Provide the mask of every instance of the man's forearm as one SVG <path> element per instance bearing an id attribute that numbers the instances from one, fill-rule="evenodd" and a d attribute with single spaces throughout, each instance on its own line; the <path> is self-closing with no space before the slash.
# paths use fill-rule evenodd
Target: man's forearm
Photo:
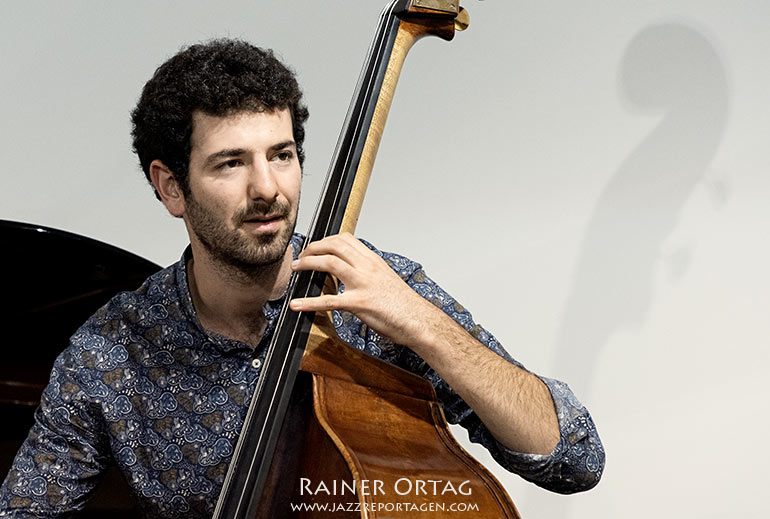
<path id="1" fill-rule="evenodd" d="M 474 411 L 497 440 L 509 448 L 520 453 L 550 454 L 560 439 L 559 427 L 553 401 L 547 387 L 538 377 L 510 363 L 480 343 L 441 310 L 426 302 L 432 309 L 425 312 L 419 340 L 409 346 L 417 353 L 442 377 Z"/>

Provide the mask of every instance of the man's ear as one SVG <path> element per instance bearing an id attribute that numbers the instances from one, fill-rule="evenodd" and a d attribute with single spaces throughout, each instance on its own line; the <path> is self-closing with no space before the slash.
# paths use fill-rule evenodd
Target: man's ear
<path id="1" fill-rule="evenodd" d="M 171 215 L 177 217 L 182 217 L 185 212 L 185 200 L 181 189 L 169 168 L 161 161 L 156 159 L 151 162 L 150 167 L 150 179 L 161 200 Z"/>

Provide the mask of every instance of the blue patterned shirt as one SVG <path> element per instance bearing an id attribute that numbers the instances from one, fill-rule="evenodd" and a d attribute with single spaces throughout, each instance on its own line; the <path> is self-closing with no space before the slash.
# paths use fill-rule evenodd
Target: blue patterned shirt
<path id="1" fill-rule="evenodd" d="M 82 507 L 108 464 L 115 462 L 123 473 L 145 515 L 155 518 L 211 518 L 265 355 L 264 339 L 255 353 L 248 345 L 203 329 L 195 313 L 187 283 L 186 270 L 189 248 L 179 262 L 149 277 L 137 291 L 120 293 L 79 328 L 55 363 L 32 428 L 0 490 L 0 517 L 60 517 Z M 376 334 L 352 314 L 335 311 L 333 321 L 340 337 L 352 346 L 423 376 L 433 384 L 450 423 L 459 423 L 468 430 L 471 441 L 483 444 L 502 466 L 545 488 L 566 494 L 587 489 L 597 484 L 604 466 L 604 452 L 591 417 L 564 383 L 542 377 L 554 400 L 561 432 L 560 440 L 551 455 L 518 454 L 498 443 L 459 396 L 415 353 Z M 425 275 L 420 265 L 400 255 L 376 251 L 414 290 L 448 314 L 484 345 L 518 366 L 492 335 L 474 322 L 469 312 Z M 263 310 L 268 322 L 265 338 L 270 338 L 285 296 L 267 303 Z M 295 234 L 291 242 L 296 257 L 303 237 Z"/>

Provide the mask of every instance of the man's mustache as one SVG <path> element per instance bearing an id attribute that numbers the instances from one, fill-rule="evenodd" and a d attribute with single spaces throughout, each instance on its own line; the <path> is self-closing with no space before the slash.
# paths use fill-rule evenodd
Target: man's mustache
<path id="1" fill-rule="evenodd" d="M 250 220 L 267 217 L 282 218 L 288 216 L 291 208 L 287 202 L 277 200 L 271 203 L 260 201 L 256 201 L 250 202 L 248 206 L 234 215 L 234 222 L 237 224 Z"/>

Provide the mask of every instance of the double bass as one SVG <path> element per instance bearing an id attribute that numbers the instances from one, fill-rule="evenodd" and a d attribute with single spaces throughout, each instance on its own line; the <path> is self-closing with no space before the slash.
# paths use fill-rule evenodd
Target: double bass
<path id="1" fill-rule="evenodd" d="M 476 518 L 519 518 L 518 512 L 498 481 L 456 443 L 449 430 L 432 386 L 423 379 L 345 345 L 336 335 L 331 315 L 325 313 L 293 312 L 287 307 L 290 299 L 336 292 L 336 281 L 323 272 L 306 271 L 293 274 L 283 307 L 214 513 L 214 519 L 278 518 L 291 517 L 414 518 L 444 517 L 451 511 L 471 511 Z M 456 30 L 467 27 L 468 16 L 457 0 L 391 0 L 383 10 L 336 147 L 306 243 L 342 232 L 354 231 L 398 78 L 407 53 L 416 41 L 428 35 L 451 41 Z M 308 492 L 308 485 L 323 485 L 327 492 Z"/>

